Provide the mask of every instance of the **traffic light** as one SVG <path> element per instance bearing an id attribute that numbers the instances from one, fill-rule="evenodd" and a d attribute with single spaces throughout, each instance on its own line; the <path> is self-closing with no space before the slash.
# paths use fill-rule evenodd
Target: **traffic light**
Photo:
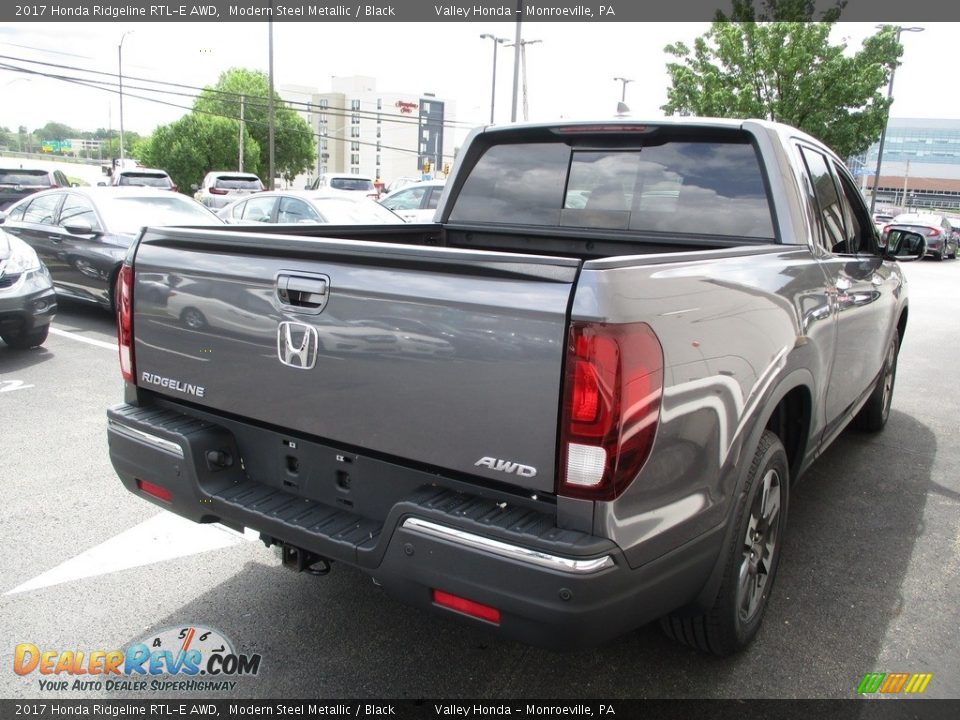
<path id="1" fill-rule="evenodd" d="M 431 163 L 428 161 L 424 161 L 422 167 L 422 172 L 425 174 L 429 174 L 431 171 Z"/>

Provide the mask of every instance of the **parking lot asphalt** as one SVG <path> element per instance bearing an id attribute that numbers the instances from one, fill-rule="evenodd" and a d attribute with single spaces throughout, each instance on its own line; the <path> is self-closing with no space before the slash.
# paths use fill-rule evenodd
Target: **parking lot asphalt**
<path id="1" fill-rule="evenodd" d="M 175 693 L 178 697 L 451 698 L 851 698 L 867 672 L 933 673 L 925 697 L 960 697 L 960 453 L 959 442 L 960 261 L 905 264 L 912 304 L 900 358 L 892 415 L 885 431 L 875 436 L 846 431 L 795 488 L 779 575 L 764 624 L 753 646 L 734 658 L 716 659 L 674 644 L 654 624 L 593 650 L 557 654 L 500 639 L 487 631 L 402 605 L 378 590 L 364 574 L 338 565 L 322 578 L 282 570 L 275 555 L 254 539 L 213 526 L 196 526 L 173 517 L 123 490 L 107 455 L 105 410 L 123 395 L 111 317 L 100 310 L 63 303 L 46 346 L 33 352 L 13 352 L 0 346 L 0 450 L 4 519 L 0 530 L 0 698 L 171 697 L 170 691 L 41 689 L 38 673 L 21 676 L 12 671 L 15 646 L 30 642 L 42 650 L 112 650 L 161 636 L 166 628 L 216 629 L 241 653 L 262 655 L 259 673 L 237 678 L 232 691 Z"/>

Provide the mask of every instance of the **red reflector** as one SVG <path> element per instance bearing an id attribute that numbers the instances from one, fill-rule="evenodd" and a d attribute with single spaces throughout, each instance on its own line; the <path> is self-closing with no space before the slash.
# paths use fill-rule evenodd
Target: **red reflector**
<path id="1" fill-rule="evenodd" d="M 499 625 L 501 614 L 498 609 L 438 590 L 433 588 L 432 593 L 434 603 L 438 605 L 469 616 Z"/>
<path id="2" fill-rule="evenodd" d="M 137 478 L 136 483 L 138 488 L 145 493 L 166 502 L 170 502 L 172 499 L 172 493 L 167 489 L 154 484 Z"/>

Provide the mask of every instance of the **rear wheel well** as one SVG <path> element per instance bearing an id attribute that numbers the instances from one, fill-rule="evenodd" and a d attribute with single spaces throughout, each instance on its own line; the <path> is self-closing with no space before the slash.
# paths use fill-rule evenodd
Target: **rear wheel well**
<path id="1" fill-rule="evenodd" d="M 767 423 L 766 428 L 777 435 L 783 445 L 787 455 L 791 479 L 796 479 L 807 447 L 811 416 L 812 405 L 809 390 L 804 386 L 799 386 L 789 391 L 779 402 Z"/>
<path id="2" fill-rule="evenodd" d="M 905 330 L 907 325 L 908 313 L 908 308 L 905 307 L 902 312 L 898 320 L 897 325 L 899 341 L 901 345 L 905 334 Z"/>

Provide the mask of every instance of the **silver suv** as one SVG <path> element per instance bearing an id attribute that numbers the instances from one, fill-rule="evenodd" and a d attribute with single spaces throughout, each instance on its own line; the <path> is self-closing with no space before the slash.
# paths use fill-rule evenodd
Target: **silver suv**
<path id="1" fill-rule="evenodd" d="M 229 171 L 213 171 L 206 174 L 200 186 L 194 185 L 190 186 L 195 190 L 194 199 L 208 207 L 217 209 L 222 208 L 241 197 L 265 190 L 259 177 L 255 174 Z"/>

